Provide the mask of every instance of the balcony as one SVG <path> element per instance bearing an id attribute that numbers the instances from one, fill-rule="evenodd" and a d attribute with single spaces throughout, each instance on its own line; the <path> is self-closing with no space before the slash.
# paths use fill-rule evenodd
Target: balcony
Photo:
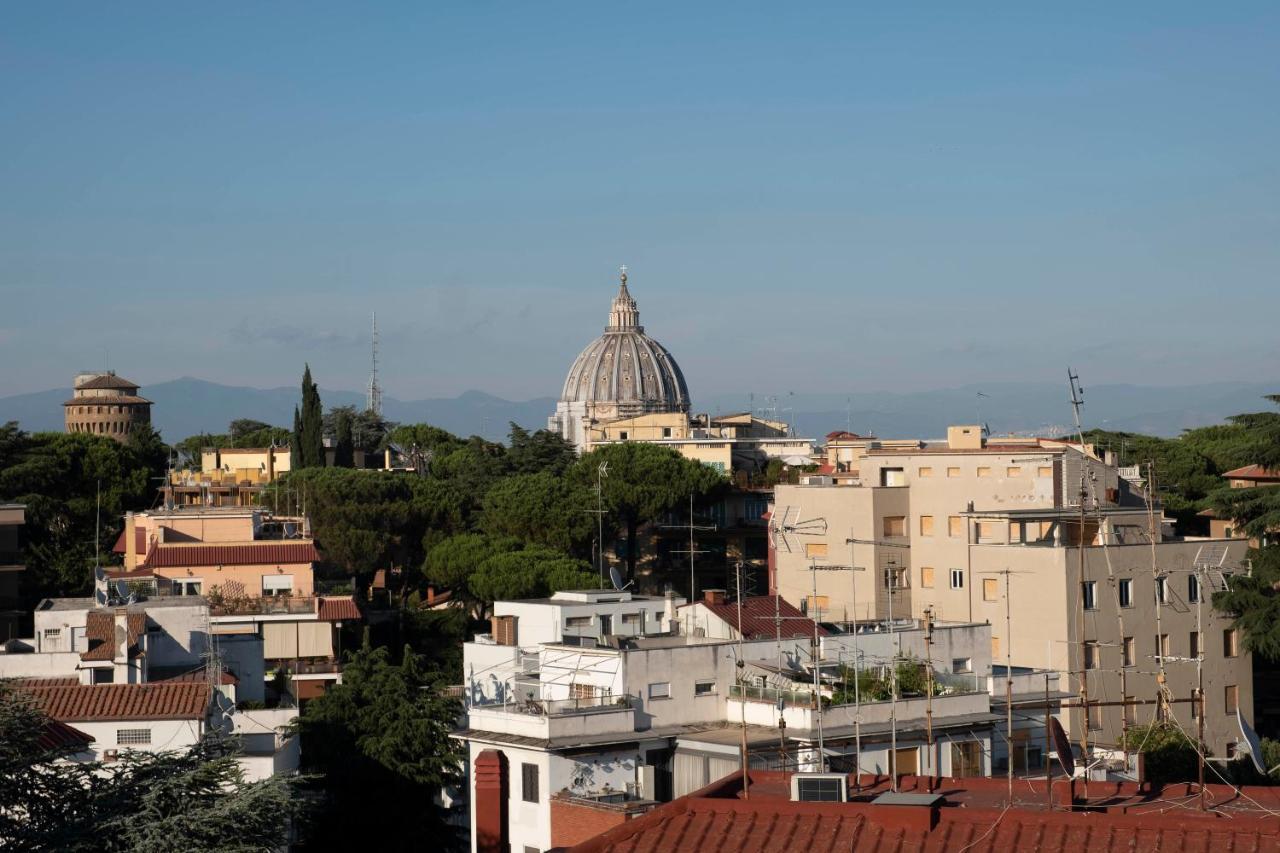
<path id="1" fill-rule="evenodd" d="M 749 702 L 761 702 L 777 707 L 779 702 L 783 703 L 784 707 L 802 707 L 809 708 L 813 707 L 813 691 L 785 690 L 775 688 L 736 684 L 732 684 L 729 695 L 731 699 L 740 699 L 744 698 Z"/>
<path id="2" fill-rule="evenodd" d="M 543 739 L 592 737 L 597 735 L 635 732 L 635 714 L 639 699 L 630 695 L 605 695 L 596 697 L 561 699 L 525 699 L 507 703 L 473 704 L 467 710 L 469 726 L 475 729 Z"/>
<path id="3" fill-rule="evenodd" d="M 290 596 L 273 596 L 249 597 L 219 600 L 216 596 L 209 596 L 210 613 L 214 616 L 268 615 L 292 615 L 315 614 L 317 610 L 316 596 L 292 595 Z"/>

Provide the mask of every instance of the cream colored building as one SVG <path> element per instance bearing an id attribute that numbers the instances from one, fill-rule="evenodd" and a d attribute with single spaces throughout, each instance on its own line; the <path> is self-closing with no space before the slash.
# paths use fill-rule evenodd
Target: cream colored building
<path id="1" fill-rule="evenodd" d="M 1080 667 L 1085 663 L 1090 701 L 1117 702 L 1091 710 L 1091 738 L 1101 745 L 1116 744 L 1125 722 L 1149 722 L 1155 705 L 1124 707 L 1125 700 L 1155 700 L 1161 660 L 1172 697 L 1190 700 L 1197 682 L 1195 657 L 1204 656 L 1207 741 L 1218 756 L 1238 739 L 1234 707 L 1252 716 L 1251 661 L 1226 617 L 1214 612 L 1208 601 L 1230 572 L 1241 567 L 1247 543 L 1240 540 L 1178 537 L 1158 515 L 1149 516 L 1142 500 L 1093 449 L 1055 440 L 985 438 L 979 426 L 952 427 L 946 442 L 915 442 L 913 447 L 867 447 L 856 476 L 811 476 L 799 486 L 778 486 L 771 511 L 773 587 L 784 596 L 830 614 L 822 618 L 887 618 L 892 615 L 920 616 L 929 607 L 938 619 L 992 624 L 992 660 L 1060 671 L 1065 689 L 1081 691 Z M 1194 733 L 1190 702 L 1174 703 L 1173 717 Z M 1079 740 L 1083 719 L 1077 710 L 1069 716 L 1074 740 Z M 1083 537 L 1079 512 L 1081 471 L 1086 483 Z M 1157 585 L 1164 595 L 1157 608 Z"/>
<path id="2" fill-rule="evenodd" d="M 790 436 L 788 425 L 782 422 L 758 418 L 746 412 L 723 416 L 695 415 L 673 412 L 645 415 L 602 422 L 590 428 L 584 452 L 606 444 L 637 441 L 670 447 L 687 458 L 704 463 L 724 473 L 743 471 L 753 473 L 762 470 L 771 459 L 807 458 L 814 448 L 811 440 Z"/>

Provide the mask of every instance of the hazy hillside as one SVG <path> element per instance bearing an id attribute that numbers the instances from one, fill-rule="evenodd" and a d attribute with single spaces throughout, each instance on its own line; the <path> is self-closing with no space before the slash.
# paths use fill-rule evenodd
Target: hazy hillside
<path id="1" fill-rule="evenodd" d="M 1058 384 L 993 384 L 913 393 L 869 392 L 847 396 L 809 394 L 779 395 L 776 403 L 759 394 L 753 399 L 758 411 L 774 406 L 778 417 L 792 421 L 799 433 L 815 437 L 848 426 L 855 431 L 889 437 L 940 437 L 949 423 L 985 421 L 994 432 L 1060 433 L 1070 428 L 1072 421 L 1065 381 Z M 1217 423 L 1235 413 L 1270 409 L 1262 395 L 1280 390 L 1280 383 L 1222 383 L 1210 385 L 1164 387 L 1113 385 L 1085 387 L 1084 426 L 1176 437 L 1183 429 Z M 175 440 L 200 432 L 222 432 L 230 419 L 244 416 L 288 427 L 299 394 L 296 387 L 261 389 L 227 386 L 189 377 L 144 387 L 142 393 L 155 402 L 154 421 L 167 439 Z M 516 403 L 473 390 L 456 397 L 406 401 L 386 396 L 383 407 L 388 417 L 399 422 L 429 422 L 461 435 L 482 434 L 491 439 L 504 438 L 509 420 L 534 429 L 544 425 L 556 402 L 550 396 Z M 62 429 L 62 402 L 70 396 L 68 388 L 0 398 L 0 421 L 17 420 L 28 431 Z M 695 399 L 697 412 L 724 413 L 746 410 L 752 401 L 747 394 L 718 394 Z M 325 406 L 364 403 L 363 393 L 320 389 Z"/>

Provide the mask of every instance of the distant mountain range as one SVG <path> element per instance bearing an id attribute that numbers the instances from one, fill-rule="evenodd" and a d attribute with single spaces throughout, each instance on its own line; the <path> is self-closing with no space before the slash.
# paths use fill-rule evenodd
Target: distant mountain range
<path id="1" fill-rule="evenodd" d="M 695 399 L 697 412 L 722 413 L 746 411 L 753 403 L 758 413 L 794 423 L 798 434 L 818 438 L 833 430 L 845 429 L 887 437 L 942 437 L 948 424 L 986 422 L 994 433 L 1018 432 L 1058 435 L 1071 429 L 1072 416 L 1065 382 L 1059 383 L 999 383 L 911 393 L 875 392 L 852 394 L 789 394 L 771 398 L 741 394 L 717 394 Z M 1280 383 L 1225 382 L 1207 385 L 1170 386 L 1102 385 L 1085 388 L 1084 426 L 1173 437 L 1185 429 L 1220 423 L 1229 415 L 1272 408 L 1261 396 L 1280 391 Z M 290 425 L 299 394 L 297 387 L 261 389 L 223 385 L 190 377 L 144 387 L 140 393 L 154 401 L 153 420 L 168 441 L 202 432 L 222 433 L 233 418 L 251 418 L 282 426 Z M 384 396 L 384 413 L 392 420 L 405 423 L 428 422 L 460 435 L 478 434 L 494 440 L 505 438 L 509 421 L 533 430 L 543 426 L 556 405 L 554 396 L 512 402 L 479 391 L 468 391 L 458 396 L 407 401 Z M 0 397 L 0 422 L 15 420 L 27 431 L 62 430 L 62 402 L 71 396 L 70 388 Z M 364 393 L 320 389 L 325 406 L 364 405 Z"/>

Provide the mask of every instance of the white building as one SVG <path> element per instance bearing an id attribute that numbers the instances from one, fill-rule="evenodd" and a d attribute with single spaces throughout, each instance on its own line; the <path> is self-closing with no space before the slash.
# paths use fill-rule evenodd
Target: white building
<path id="1" fill-rule="evenodd" d="M 773 766 L 781 752 L 791 767 L 816 764 L 819 723 L 811 686 L 813 624 L 788 603 L 761 596 L 743 602 L 752 615 L 742 636 L 722 609 L 735 607 L 714 590 L 707 601 L 688 605 L 670 594 L 658 599 L 614 590 L 560 592 L 545 600 L 494 603 L 493 632 L 464 645 L 466 722 L 454 736 L 467 742 L 469 813 L 476 831 L 499 832 L 512 850 L 546 850 L 564 843 L 566 828 L 558 823 L 563 798 L 642 804 L 682 796 L 741 766 L 741 742 L 745 730 L 751 766 Z M 989 774 L 992 715 L 986 673 L 952 674 L 948 688 L 932 698 L 932 739 L 924 724 L 928 699 L 905 697 L 896 702 L 839 703 L 823 712 L 830 718 L 822 738 L 832 766 L 855 753 L 861 739 L 863 772 L 885 772 L 894 762 L 902 773 L 921 768 L 907 762 L 933 740 L 938 773 Z M 950 639 L 937 645 L 948 660 L 989 669 L 989 626 L 956 626 Z M 820 692 L 830 700 L 835 673 L 846 655 L 843 639 L 821 627 Z M 868 655 L 891 642 L 867 630 Z M 779 638 L 777 612 L 787 613 L 788 630 Z M 795 677 L 795 689 L 779 691 L 780 680 Z M 487 796 L 501 798 L 500 821 Z M 893 642 L 911 645 L 906 629 Z M 896 730 L 898 752 L 890 755 Z"/>

